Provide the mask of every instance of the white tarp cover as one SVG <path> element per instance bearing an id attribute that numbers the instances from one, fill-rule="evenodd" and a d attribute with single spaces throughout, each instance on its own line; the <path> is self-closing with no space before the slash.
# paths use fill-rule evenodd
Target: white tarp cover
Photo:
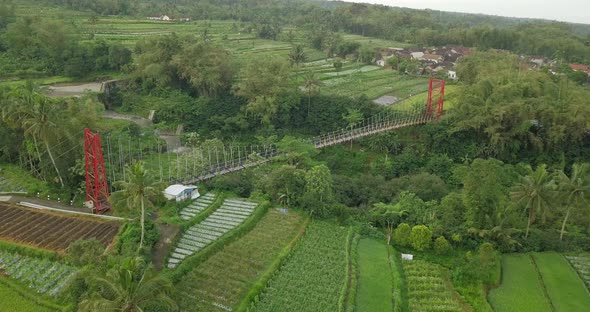
<path id="1" fill-rule="evenodd" d="M 192 185 L 187 185 L 175 184 L 169 186 L 164 190 L 164 194 L 167 199 L 171 200 L 175 199 L 179 201 L 190 198 L 194 199 L 198 197 L 199 195 L 198 191 L 196 186 Z"/>

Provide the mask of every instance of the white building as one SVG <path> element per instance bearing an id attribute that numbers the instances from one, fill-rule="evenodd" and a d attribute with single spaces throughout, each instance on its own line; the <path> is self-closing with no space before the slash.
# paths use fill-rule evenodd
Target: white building
<path id="1" fill-rule="evenodd" d="M 183 201 L 189 199 L 195 199 L 200 197 L 197 186 L 192 185 L 188 185 L 174 184 L 176 185 L 171 185 L 166 188 L 163 192 L 165 197 L 169 200 L 175 200 L 178 202 Z"/>
<path id="2" fill-rule="evenodd" d="M 166 15 L 161 15 L 163 16 L 151 16 L 146 18 L 149 20 L 156 20 L 167 21 L 171 21 L 171 19 L 170 17 Z"/>
<path id="3" fill-rule="evenodd" d="M 457 80 L 458 78 L 457 79 L 457 75 L 456 71 L 448 71 L 448 78 L 453 80 Z"/>
<path id="4" fill-rule="evenodd" d="M 423 52 L 412 52 L 411 55 L 412 59 L 417 60 L 423 60 L 424 54 Z"/>

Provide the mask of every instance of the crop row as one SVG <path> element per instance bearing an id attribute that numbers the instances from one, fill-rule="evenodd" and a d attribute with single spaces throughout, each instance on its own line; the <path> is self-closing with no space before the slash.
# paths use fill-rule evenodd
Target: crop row
<path id="1" fill-rule="evenodd" d="M 403 265 L 406 276 L 410 309 L 413 311 L 462 311 L 461 305 L 453 298 L 452 289 L 449 289 L 449 283 L 446 279 L 443 268 L 438 265 L 419 260 L 404 261 Z"/>
<path id="2" fill-rule="evenodd" d="M 39 293 L 47 294 L 54 297 L 60 294 L 60 293 L 77 272 L 76 268 L 57 262 L 52 261 L 45 259 L 34 258 L 25 256 L 19 254 L 0 251 L 0 270 L 10 277 L 20 281 Z"/>
<path id="3" fill-rule="evenodd" d="M 240 302 L 248 291 L 261 275 L 270 267 L 274 260 L 297 233 L 301 226 L 303 219 L 299 214 L 292 212 L 284 213 L 272 208 L 259 222 L 255 228 L 237 241 L 230 244 L 207 260 L 181 279 L 176 288 L 183 290 L 179 294 L 177 300 L 182 310 L 187 311 L 191 310 L 202 311 L 223 311 L 224 307 L 234 309 Z"/>
<path id="4" fill-rule="evenodd" d="M 577 272 L 580 276 L 584 282 L 587 288 L 590 289 L 590 257 L 586 256 L 587 257 L 581 256 L 566 256 L 566 258 Z"/>
<path id="5" fill-rule="evenodd" d="M 309 311 L 319 312 L 328 311 L 337 311 L 341 292 L 346 282 L 347 257 L 346 253 L 347 235 L 347 228 L 321 222 L 314 222 L 309 227 L 304 237 L 285 264 L 280 269 L 275 277 L 271 279 L 252 310 L 262 312 L 269 311 L 298 311 L 302 312 Z"/>
<path id="6" fill-rule="evenodd" d="M 57 251 L 64 251 L 73 241 L 94 238 L 100 241 L 105 245 L 110 244 L 118 232 L 119 224 L 115 222 L 105 222 L 81 218 L 65 216 L 12 206 L 4 204 L 0 204 L 0 239 L 17 243 L 22 243 L 35 246 L 39 248 Z"/>
<path id="7" fill-rule="evenodd" d="M 221 206 L 216 211 L 201 222 L 189 228 L 182 236 L 168 261 L 168 268 L 175 268 L 186 258 L 198 252 L 228 232 L 237 227 L 250 216 L 258 204 L 250 202 L 239 200 L 226 199 Z"/>

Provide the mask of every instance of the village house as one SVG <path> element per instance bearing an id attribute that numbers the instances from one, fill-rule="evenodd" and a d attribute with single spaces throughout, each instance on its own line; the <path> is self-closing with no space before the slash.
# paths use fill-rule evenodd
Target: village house
<path id="1" fill-rule="evenodd" d="M 423 61 L 430 62 L 436 64 L 442 63 L 444 59 L 443 56 L 434 54 L 424 54 L 420 60 L 425 60 Z"/>
<path id="2" fill-rule="evenodd" d="M 570 68 L 575 71 L 582 71 L 586 73 L 590 76 L 590 66 L 581 64 L 569 64 Z"/>
<path id="3" fill-rule="evenodd" d="M 146 18 L 149 20 L 156 20 L 165 21 L 169 21 L 173 20 L 168 16 L 166 15 L 163 15 L 159 16 L 151 16 Z"/>

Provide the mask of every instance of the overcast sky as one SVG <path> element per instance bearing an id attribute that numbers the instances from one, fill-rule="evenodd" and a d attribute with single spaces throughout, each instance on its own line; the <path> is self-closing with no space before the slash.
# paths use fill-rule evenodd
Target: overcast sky
<path id="1" fill-rule="evenodd" d="M 423 9 L 427 8 L 435 10 L 472 13 L 478 13 L 514 17 L 539 18 L 579 23 L 590 24 L 590 0 L 485 0 L 487 1 L 479 0 L 343 0 L 349 2 L 362 2 L 383 4 L 393 6 Z"/>

